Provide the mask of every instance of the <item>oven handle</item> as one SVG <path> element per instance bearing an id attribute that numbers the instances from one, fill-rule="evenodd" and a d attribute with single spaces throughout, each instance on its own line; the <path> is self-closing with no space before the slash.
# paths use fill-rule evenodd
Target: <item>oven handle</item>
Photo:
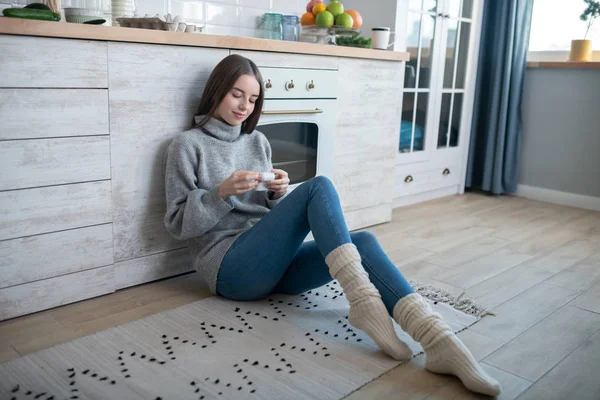
<path id="1" fill-rule="evenodd" d="M 294 115 L 303 114 L 319 114 L 325 112 L 321 109 L 316 108 L 318 109 L 310 110 L 282 110 L 262 111 L 261 114 L 264 115 L 277 115 L 296 114 Z"/>

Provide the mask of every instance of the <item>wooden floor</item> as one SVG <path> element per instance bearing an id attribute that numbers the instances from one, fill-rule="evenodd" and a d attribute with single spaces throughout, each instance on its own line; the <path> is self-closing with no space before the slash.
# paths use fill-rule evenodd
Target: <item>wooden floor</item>
<path id="1" fill-rule="evenodd" d="M 463 292 L 495 311 L 497 316 L 487 317 L 459 335 L 487 371 L 501 382 L 504 389 L 501 399 L 600 399 L 600 285 L 600 213 L 510 197 L 494 197 L 478 194 L 450 197 L 394 210 L 393 222 L 366 229 L 376 234 L 389 256 L 408 278 L 434 284 L 457 294 Z M 0 323 L 0 363 L 14 358 L 206 297 L 210 294 L 194 274 L 124 290 L 105 296 Z M 422 369 L 424 360 L 421 355 L 409 363 L 398 367 L 352 394 L 347 399 L 456 399 L 479 398 L 467 392 L 455 378 L 435 375 Z"/>

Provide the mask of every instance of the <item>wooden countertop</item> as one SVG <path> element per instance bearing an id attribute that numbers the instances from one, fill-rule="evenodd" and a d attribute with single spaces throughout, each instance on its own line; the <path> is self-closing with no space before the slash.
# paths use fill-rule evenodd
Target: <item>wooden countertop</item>
<path id="1" fill-rule="evenodd" d="M 600 62 L 594 62 L 596 61 L 588 62 L 579 62 L 563 61 L 565 62 L 558 61 L 554 61 L 550 62 L 546 61 L 531 61 L 527 63 L 527 68 L 550 68 L 573 69 L 600 69 Z"/>
<path id="2" fill-rule="evenodd" d="M 231 36 L 215 35 L 199 33 L 168 32 L 145 29 L 87 25 L 74 23 L 42 21 L 0 17 L 0 34 L 66 38 L 128 42 L 163 44 L 262 51 L 358 58 L 395 61 L 409 61 L 409 53 L 328 45 Z"/>

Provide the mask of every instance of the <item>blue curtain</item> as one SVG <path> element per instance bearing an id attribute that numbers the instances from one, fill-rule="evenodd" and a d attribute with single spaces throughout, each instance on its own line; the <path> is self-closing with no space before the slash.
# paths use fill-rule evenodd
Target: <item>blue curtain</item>
<path id="1" fill-rule="evenodd" d="M 485 0 L 477 80 L 475 92 L 472 127 L 466 181 L 466 187 L 479 189 L 497 194 L 510 193 L 515 192 L 519 176 L 522 119 L 521 114 L 521 104 L 533 4 L 533 0 Z"/>

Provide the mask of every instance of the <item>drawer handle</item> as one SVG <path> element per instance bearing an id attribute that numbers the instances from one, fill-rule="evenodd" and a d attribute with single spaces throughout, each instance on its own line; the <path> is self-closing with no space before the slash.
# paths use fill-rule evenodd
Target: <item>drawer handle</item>
<path id="1" fill-rule="evenodd" d="M 413 181 L 413 177 L 410 175 L 406 176 L 406 177 L 404 181 L 405 183 L 409 183 Z"/>
<path id="2" fill-rule="evenodd" d="M 286 82 L 286 89 L 289 90 L 294 89 L 295 87 L 294 81 L 292 80 L 288 82 Z"/>
<path id="3" fill-rule="evenodd" d="M 270 79 L 269 78 L 265 85 L 265 88 L 268 89 L 272 88 L 272 84 Z"/>
<path id="4" fill-rule="evenodd" d="M 442 174 L 445 176 L 449 175 L 450 174 L 450 170 L 447 168 L 445 169 L 444 170 Z"/>
<path id="5" fill-rule="evenodd" d="M 315 85 L 313 80 L 311 80 L 307 85 L 307 90 L 310 90 L 308 91 L 315 89 Z"/>

